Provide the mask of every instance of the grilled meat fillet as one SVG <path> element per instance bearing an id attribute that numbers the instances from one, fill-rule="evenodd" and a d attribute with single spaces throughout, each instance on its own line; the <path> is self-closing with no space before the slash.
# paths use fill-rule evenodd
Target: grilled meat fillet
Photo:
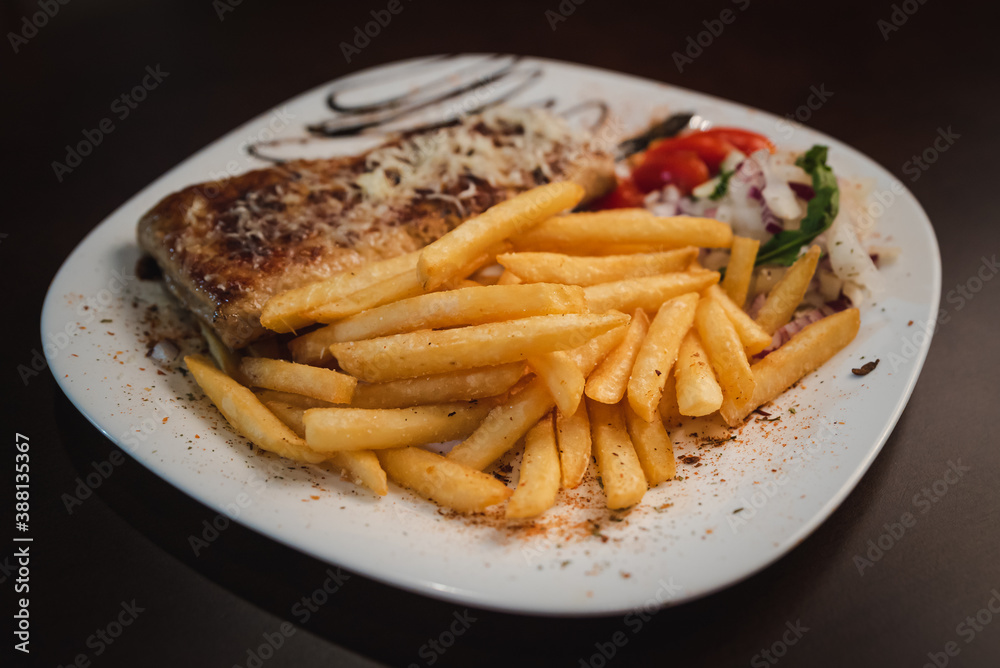
<path id="1" fill-rule="evenodd" d="M 191 186 L 162 200 L 138 221 L 139 244 L 162 268 L 168 289 L 198 317 L 210 325 L 228 347 L 239 348 L 266 334 L 259 320 L 263 304 L 274 294 L 319 280 L 369 261 L 415 251 L 444 234 L 462 221 L 519 192 L 549 181 L 575 180 L 587 189 L 589 198 L 599 196 L 614 184 L 613 162 L 609 154 L 594 147 L 589 137 L 571 130 L 562 120 L 542 110 L 498 107 L 451 126 L 401 137 L 359 156 L 322 160 L 296 160 L 219 181 Z"/>

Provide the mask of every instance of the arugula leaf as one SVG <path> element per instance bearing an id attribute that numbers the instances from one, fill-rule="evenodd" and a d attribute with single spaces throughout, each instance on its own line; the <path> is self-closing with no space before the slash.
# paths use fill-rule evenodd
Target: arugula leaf
<path id="1" fill-rule="evenodd" d="M 810 150 L 796 160 L 795 164 L 811 175 L 815 196 L 809 201 L 806 215 L 801 222 L 800 229 L 781 231 L 760 248 L 754 265 L 773 264 L 789 266 L 797 260 L 801 247 L 809 243 L 831 225 L 839 210 L 839 189 L 833 171 L 826 163 L 828 147 L 815 144 Z"/>
<path id="2" fill-rule="evenodd" d="M 730 171 L 721 170 L 719 176 L 719 182 L 709 198 L 710 200 L 715 201 L 721 200 L 725 195 L 727 191 L 729 182 L 731 178 L 734 174 L 736 170 L 728 170 Z"/>

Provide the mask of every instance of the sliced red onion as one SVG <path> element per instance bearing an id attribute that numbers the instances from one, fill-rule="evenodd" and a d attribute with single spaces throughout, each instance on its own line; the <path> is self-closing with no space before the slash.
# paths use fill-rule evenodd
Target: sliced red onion
<path id="1" fill-rule="evenodd" d="M 804 200 L 808 201 L 815 197 L 815 191 L 812 185 L 794 182 L 788 182 L 789 186 L 796 196 Z"/>
<path id="2" fill-rule="evenodd" d="M 762 191 L 758 186 L 753 186 L 748 190 L 748 195 L 750 198 L 763 203 L 763 196 Z"/>

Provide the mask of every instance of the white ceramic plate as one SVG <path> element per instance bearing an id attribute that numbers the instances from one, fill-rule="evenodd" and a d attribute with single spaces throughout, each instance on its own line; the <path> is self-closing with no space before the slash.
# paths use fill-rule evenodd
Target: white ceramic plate
<path id="1" fill-rule="evenodd" d="M 552 61 L 472 55 L 450 58 L 425 58 L 373 69 L 310 91 L 231 132 L 157 180 L 102 222 L 73 252 L 53 281 L 42 312 L 42 334 L 49 365 L 66 395 L 95 426 L 149 469 L 199 501 L 276 540 L 334 564 L 416 592 L 480 607 L 531 613 L 568 615 L 603 614 L 657 607 L 701 596 L 739 581 L 781 557 L 826 519 L 858 482 L 886 440 L 905 406 L 924 360 L 939 299 L 940 261 L 932 226 L 916 200 L 876 163 L 841 142 L 759 111 L 689 91 L 615 73 Z M 399 489 L 379 500 L 324 470 L 293 467 L 269 455 L 256 453 L 228 428 L 186 374 L 161 369 L 146 356 L 148 338 L 173 329 L 179 344 L 193 345 L 158 284 L 134 279 L 136 220 L 162 197 L 187 185 L 265 165 L 245 152 L 248 143 L 305 136 L 304 126 L 338 117 L 326 103 L 331 90 L 340 90 L 337 104 L 361 106 L 404 93 L 403 106 L 440 94 L 444 84 L 469 89 L 389 123 L 393 127 L 438 120 L 502 97 L 514 104 L 535 104 L 550 98 L 560 112 L 583 102 L 606 101 L 615 130 L 628 135 L 671 112 L 692 110 L 716 123 L 744 127 L 773 136 L 783 148 L 804 149 L 817 142 L 830 146 L 830 161 L 839 175 L 873 179 L 886 205 L 878 226 L 884 242 L 901 248 L 900 260 L 883 270 L 889 288 L 876 304 L 864 304 L 861 332 L 849 347 L 777 402 L 773 423 L 751 421 L 734 440 L 717 447 L 705 441 L 713 429 L 696 423 L 674 433 L 678 456 L 699 455 L 697 464 L 679 463 L 682 478 L 649 491 L 641 506 L 623 518 L 607 514 L 593 479 L 530 529 L 512 529 L 491 518 L 467 519 L 451 516 Z M 373 144 L 378 138 L 359 136 L 305 143 L 295 141 L 259 147 L 279 155 L 348 154 Z M 859 379 L 849 369 L 877 357 L 882 362 L 874 373 Z M 595 118 L 597 108 L 587 105 L 577 119 Z"/>

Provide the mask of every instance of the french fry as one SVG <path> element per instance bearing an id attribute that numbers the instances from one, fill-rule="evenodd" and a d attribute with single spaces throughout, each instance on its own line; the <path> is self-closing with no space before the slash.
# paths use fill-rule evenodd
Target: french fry
<path id="1" fill-rule="evenodd" d="M 716 299 L 723 308 L 734 327 L 747 353 L 748 357 L 756 354 L 767 348 L 772 343 L 772 337 L 744 311 L 733 302 L 723 290 L 716 285 L 712 285 L 704 292 L 709 298 Z"/>
<path id="2" fill-rule="evenodd" d="M 630 507 L 640 502 L 647 488 L 647 482 L 625 424 L 623 404 L 610 405 L 588 400 L 588 410 L 590 417 L 594 454 L 606 497 L 606 504 L 609 509 L 620 509 Z"/>
<path id="3" fill-rule="evenodd" d="M 377 456 L 385 471 L 393 481 L 438 504 L 465 513 L 483 512 L 487 508 L 502 502 L 510 496 L 512 491 L 493 476 L 468 468 L 439 455 L 419 448 L 409 447 L 378 451 Z"/>
<path id="4" fill-rule="evenodd" d="M 613 309 L 624 312 L 631 312 L 640 307 L 650 313 L 655 312 L 663 303 L 677 296 L 691 292 L 699 292 L 718 281 L 720 275 L 716 272 L 700 271 L 695 273 L 674 273 L 651 277 L 629 279 L 586 287 L 585 292 L 588 306 L 592 312 L 598 313 Z"/>
<path id="5" fill-rule="evenodd" d="M 566 181 L 549 184 L 532 189 L 494 206 L 478 216 L 466 221 L 426 247 L 421 252 L 417 267 L 425 290 L 432 290 L 440 286 L 455 275 L 456 268 L 461 267 L 489 249 L 493 245 L 517 234 L 558 212 L 574 207 L 581 201 L 585 193 L 584 189 L 576 183 Z"/>
<path id="6" fill-rule="evenodd" d="M 547 248 L 599 243 L 616 244 L 653 244 L 667 248 L 679 248 L 689 246 L 717 248 L 728 248 L 732 242 L 732 230 L 728 224 L 712 219 L 683 216 L 669 217 L 659 217 L 629 209 L 567 214 L 549 218 L 515 239 L 515 247 Z"/>
<path id="7" fill-rule="evenodd" d="M 308 312 L 307 317 L 313 322 L 330 323 L 379 306 L 418 295 L 424 292 L 415 270 L 408 270 L 397 275 L 384 279 L 342 299 L 322 305 Z"/>
<path id="8" fill-rule="evenodd" d="M 280 333 L 292 332 L 316 321 L 304 315 L 325 304 L 337 302 L 379 282 L 408 271 L 415 271 L 419 255 L 418 251 L 381 261 L 371 262 L 334 275 L 327 279 L 275 295 L 264 304 L 260 322 L 267 328 Z"/>
<path id="9" fill-rule="evenodd" d="M 496 365 L 516 361 L 570 347 L 575 340 L 585 340 L 604 333 L 627 322 L 628 316 L 617 314 L 570 314 L 537 316 L 509 321 L 446 330 L 413 332 L 366 340 L 331 344 L 330 349 L 344 370 L 360 379 L 375 382 L 446 372 L 466 368 Z"/>
<path id="10" fill-rule="evenodd" d="M 794 263 L 768 295 L 755 320 L 769 335 L 773 335 L 780 327 L 788 323 L 804 296 L 815 272 L 821 252 L 819 246 L 814 245 Z"/>
<path id="11" fill-rule="evenodd" d="M 649 318 L 642 309 L 636 309 L 633 313 L 624 340 L 602 361 L 588 378 L 586 384 L 586 395 L 593 400 L 608 404 L 618 403 L 624 396 L 636 357 L 649 328 Z"/>
<path id="12" fill-rule="evenodd" d="M 630 255 L 612 255 L 596 257 L 581 257 L 555 253 L 535 252 L 508 253 L 497 256 L 497 261 L 508 270 L 513 272 L 526 283 L 552 283 L 587 286 L 630 278 L 650 276 L 683 271 L 698 254 L 698 250 L 695 246 L 681 249 L 657 253 L 642 253 Z"/>
<path id="13" fill-rule="evenodd" d="M 515 362 L 503 365 L 469 369 L 446 373 L 372 384 L 358 384 L 350 405 L 359 408 L 401 408 L 445 402 L 476 400 L 496 396 L 508 391 L 524 374 L 526 367 L 525 362 Z"/>
<path id="14" fill-rule="evenodd" d="M 185 364 L 198 384 L 227 420 L 238 432 L 259 447 L 289 459 L 307 463 L 320 463 L 326 456 L 311 450 L 304 441 L 279 419 L 249 390 L 216 368 L 210 360 L 199 355 L 185 356 Z"/>
<path id="15" fill-rule="evenodd" d="M 699 303 L 695 320 L 700 339 L 716 374 L 723 393 L 724 403 L 728 401 L 735 407 L 741 408 L 753 399 L 755 383 L 744 349 L 735 329 L 718 300 L 712 299 L 704 299 Z"/>
<path id="16" fill-rule="evenodd" d="M 650 324 L 648 332 L 638 351 L 627 387 L 627 398 L 632 409 L 646 421 L 657 419 L 659 406 L 666 381 L 675 363 L 682 340 L 692 325 L 699 299 L 697 293 L 689 293 L 675 298 L 663 304 Z"/>
<path id="17" fill-rule="evenodd" d="M 354 341 L 419 330 L 482 324 L 531 316 L 586 312 L 586 302 L 582 287 L 548 284 L 527 285 L 479 286 L 425 294 L 370 309 L 295 339 L 289 344 L 296 359 L 306 357 L 313 359 L 319 357 L 318 350 L 338 342 Z"/>
<path id="18" fill-rule="evenodd" d="M 347 476 L 355 483 L 365 487 L 382 497 L 388 493 L 386 474 L 382 469 L 375 454 L 369 450 L 357 450 L 330 453 L 327 461 L 336 466 L 340 467 Z M 305 427 L 303 417 L 305 409 L 286 403 L 274 401 L 265 403 L 268 408 L 300 437 L 305 439 Z"/>
<path id="19" fill-rule="evenodd" d="M 741 405 L 725 400 L 721 410 L 722 418 L 731 426 L 737 426 L 756 408 L 775 399 L 793 384 L 825 363 L 854 339 L 859 329 L 860 319 L 859 310 L 852 308 L 826 317 L 809 325 L 797 333 L 782 346 L 751 367 L 756 384 L 751 400 Z"/>
<path id="20" fill-rule="evenodd" d="M 576 412 L 571 415 L 560 413 L 556 415 L 556 429 L 562 475 L 561 484 L 563 488 L 571 489 L 577 487 L 581 483 L 589 465 L 591 453 L 591 438 L 589 418 L 586 407 L 586 401 L 581 401 Z"/>
<path id="21" fill-rule="evenodd" d="M 676 400 L 680 414 L 687 416 L 702 416 L 710 414 L 720 409 L 723 399 L 722 392 L 696 329 L 691 329 L 685 337 L 680 347 L 676 364 L 675 375 Z"/>
<path id="22" fill-rule="evenodd" d="M 543 379 L 555 400 L 560 413 L 572 414 L 576 411 L 584 392 L 586 380 L 577 364 L 563 351 L 557 351 L 529 358 L 528 363 L 537 376 Z"/>
<path id="23" fill-rule="evenodd" d="M 490 403 L 454 402 L 452 403 L 396 409 L 322 408 L 308 409 L 303 417 L 306 430 L 306 441 L 310 448 L 319 452 L 334 452 L 367 449 L 373 450 L 443 442 L 466 437 L 473 432 L 490 410 Z"/>
<path id="24" fill-rule="evenodd" d="M 522 279 L 509 270 L 504 270 L 497 280 L 497 285 L 511 285 L 523 283 Z"/>
<path id="25" fill-rule="evenodd" d="M 249 385 L 279 391 L 296 393 L 337 404 L 349 404 L 358 380 L 349 376 L 332 370 L 284 361 L 261 358 L 243 358 L 241 365 L 241 370 Z"/>
<path id="26" fill-rule="evenodd" d="M 498 254 L 509 252 L 513 246 L 507 240 L 491 245 L 487 250 L 471 260 L 458 270 L 454 272 L 454 275 L 443 283 L 438 289 L 450 290 L 461 287 L 461 283 L 466 282 L 469 277 L 485 267 L 496 264 L 496 258 Z"/>
<path id="27" fill-rule="evenodd" d="M 623 402 L 624 406 L 628 433 L 649 487 L 654 487 L 660 483 L 670 479 L 676 474 L 676 465 L 671 441 L 661 420 L 646 421 L 631 409 L 627 402 Z"/>
<path id="28" fill-rule="evenodd" d="M 477 470 L 483 470 L 510 449 L 531 427 L 556 405 L 545 383 L 541 378 L 535 377 L 519 392 L 503 403 L 493 408 L 475 431 L 464 441 L 453 448 L 447 455 L 447 459 Z"/>
<path id="29" fill-rule="evenodd" d="M 594 338 L 581 345 L 566 351 L 565 354 L 576 363 L 585 378 L 589 376 L 600 362 L 623 340 L 627 333 L 627 326 L 624 324 Z"/>
<path id="30" fill-rule="evenodd" d="M 560 468 L 559 453 L 551 415 L 546 415 L 525 435 L 525 443 L 517 486 L 509 500 L 506 509 L 506 519 L 523 519 L 537 516 L 554 505 L 560 486 Z"/>
<path id="31" fill-rule="evenodd" d="M 240 366 L 241 356 L 223 343 L 209 326 L 199 319 L 198 324 L 202 335 L 208 346 L 210 354 L 217 367 L 240 384 L 246 385 L 247 383 Z"/>
<path id="32" fill-rule="evenodd" d="M 258 399 L 265 404 L 269 404 L 273 402 L 285 404 L 304 409 L 322 407 L 332 407 L 336 405 L 330 402 L 295 393 L 272 390 L 268 389 L 258 388 L 253 390 Z"/>
<path id="33" fill-rule="evenodd" d="M 676 388 L 676 373 L 669 374 L 665 384 L 663 394 L 658 409 L 662 423 L 667 427 L 672 428 L 680 426 L 683 422 L 684 418 L 680 413 L 677 399 Z"/>
<path id="34" fill-rule="evenodd" d="M 743 310 L 753 273 L 757 254 L 760 244 L 760 240 L 737 236 L 733 240 L 730 252 L 730 259 L 726 268 L 726 272 L 721 284 L 722 288 L 736 306 Z"/>

